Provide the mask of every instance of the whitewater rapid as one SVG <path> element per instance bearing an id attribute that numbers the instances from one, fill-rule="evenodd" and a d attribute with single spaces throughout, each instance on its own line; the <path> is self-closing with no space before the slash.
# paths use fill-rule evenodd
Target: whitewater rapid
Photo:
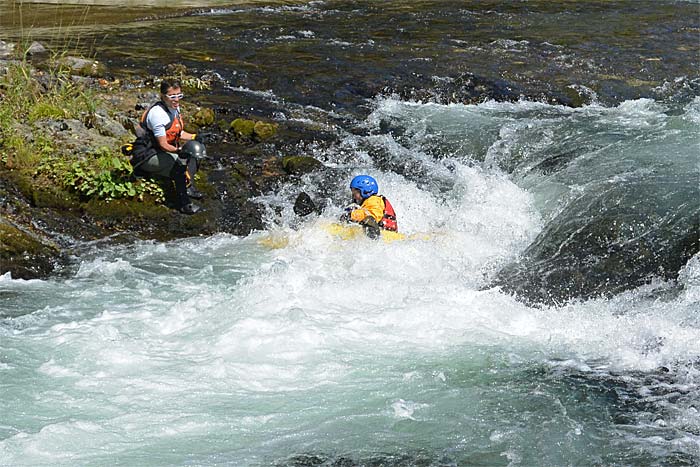
<path id="1" fill-rule="evenodd" d="M 575 183 L 554 178 L 537 185 L 505 172 L 495 161 L 505 150 L 515 118 L 531 129 L 546 120 L 575 134 L 596 132 L 577 120 L 581 112 L 589 112 L 584 120 L 610 128 L 609 113 L 632 114 L 628 125 L 640 125 L 639 112 L 668 121 L 651 102 L 637 102 L 614 110 L 572 110 L 532 103 L 453 106 L 401 102 L 391 98 L 378 101 L 366 124 L 370 131 L 389 119 L 406 130 L 401 135 L 371 131 L 365 136 L 347 135 L 340 147 L 315 155 L 326 164 L 374 176 L 398 212 L 400 231 L 428 236 L 389 244 L 363 238 L 344 242 L 326 232 L 321 224 L 335 219 L 347 199 L 347 180 L 337 180 L 321 215 L 300 221 L 291 214 L 295 189 L 315 194 L 317 179 L 308 175 L 299 185 L 258 199 L 269 207 L 268 230 L 241 237 L 223 234 L 164 243 L 142 242 L 126 246 L 88 244 L 67 277 L 26 281 L 0 277 L 3 312 L 0 323 L 0 465 L 285 465 L 302 456 L 336 459 L 430 462 L 434 465 L 502 465 L 663 464 L 670 459 L 694 461 L 700 458 L 697 361 L 700 356 L 700 258 L 694 257 L 681 272 L 678 285 L 660 280 L 611 298 L 572 302 L 558 307 L 529 307 L 489 283 L 501 267 L 516 259 L 564 202 L 551 195 L 576 190 Z M 458 131 L 465 124 L 482 135 L 483 146 Z M 679 119 L 697 125 L 695 108 L 689 108 Z M 542 151 L 541 140 L 530 139 L 528 151 Z M 386 154 L 380 165 L 370 156 L 380 148 Z M 393 171 L 399 161 L 413 170 Z"/>

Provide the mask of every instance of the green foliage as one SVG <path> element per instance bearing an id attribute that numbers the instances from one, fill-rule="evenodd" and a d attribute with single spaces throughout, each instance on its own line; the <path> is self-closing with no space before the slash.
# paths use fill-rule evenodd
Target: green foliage
<path id="1" fill-rule="evenodd" d="M 62 109 L 57 106 L 53 103 L 43 101 L 45 102 L 38 102 L 33 106 L 29 112 L 28 119 L 29 122 L 32 122 L 43 119 L 50 119 L 63 118 L 66 116 L 66 112 Z"/>
<path id="2" fill-rule="evenodd" d="M 135 199 L 143 201 L 147 195 L 159 202 L 164 200 L 164 193 L 160 186 L 151 181 L 134 179 L 131 163 L 115 151 L 103 146 L 88 158 L 70 161 L 64 158 L 49 157 L 42 162 L 37 170 L 38 174 L 58 183 L 66 189 L 78 193 L 83 199 L 90 199 L 94 198 L 107 200 L 122 199 Z"/>
<path id="3" fill-rule="evenodd" d="M 31 168 L 37 165 L 41 158 L 40 154 L 34 150 L 31 143 L 24 138 L 11 132 L 0 137 L 0 148 L 2 148 L 2 162 L 9 168 Z"/>
<path id="4" fill-rule="evenodd" d="M 181 81 L 183 88 L 187 88 L 197 90 L 206 90 L 211 89 L 211 81 L 207 80 L 201 78 L 188 76 L 189 77 L 184 77 Z"/>
<path id="5" fill-rule="evenodd" d="M 96 112 L 94 95 L 90 91 L 72 83 L 69 78 L 68 70 L 59 65 L 42 73 L 48 73 L 49 89 L 41 89 L 31 74 L 36 73 L 27 62 L 9 64 L 7 72 L 0 77 L 0 161 L 9 169 L 29 169 L 38 177 L 37 184 L 42 182 L 55 185 L 69 192 L 77 193 L 82 199 L 131 199 L 144 200 L 146 196 L 162 203 L 165 197 L 161 187 L 152 181 L 134 180 L 131 164 L 117 150 L 104 147 L 83 158 L 75 159 L 70 156 L 60 154 L 51 138 L 37 131 L 31 139 L 17 130 L 19 123 L 29 123 L 45 119 L 82 118 L 87 121 Z"/>
<path id="6" fill-rule="evenodd" d="M 36 136 L 32 139 L 18 131 L 18 125 L 45 119 L 77 118 L 86 114 L 94 113 L 92 91 L 87 90 L 71 82 L 67 71 L 61 68 L 40 72 L 35 71 L 28 62 L 13 62 L 8 65 L 6 73 L 0 75 L 0 147 L 1 161 L 9 168 L 35 168 L 44 155 L 56 153 L 52 143 L 46 137 Z M 35 78 L 36 73 L 49 74 L 45 81 L 49 83 L 48 88 L 43 90 Z"/>
<path id="7" fill-rule="evenodd" d="M 27 121 L 31 122 L 45 118 L 79 118 L 82 114 L 94 112 L 94 96 L 92 91 L 71 81 L 70 76 L 70 69 L 62 65 L 58 64 L 44 71 L 35 71 L 28 62 L 13 62 L 8 65 L 6 73 L 0 75 L 0 123 L 5 123 L 10 120 L 23 122 Z M 48 84 L 47 89 L 43 89 L 35 78 L 37 74 L 49 75 L 45 80 Z"/>
<path id="8" fill-rule="evenodd" d="M 40 134 L 35 137 L 33 144 L 33 147 L 38 154 L 43 159 L 56 153 L 56 148 L 53 140 L 48 137 Z"/>
<path id="9" fill-rule="evenodd" d="M 183 89 L 198 90 L 206 90 L 211 89 L 211 80 L 204 78 L 196 77 L 188 74 L 187 66 L 177 63 L 179 64 L 172 64 L 168 66 L 168 74 L 167 78 L 172 79 L 176 79 L 180 81 Z"/>

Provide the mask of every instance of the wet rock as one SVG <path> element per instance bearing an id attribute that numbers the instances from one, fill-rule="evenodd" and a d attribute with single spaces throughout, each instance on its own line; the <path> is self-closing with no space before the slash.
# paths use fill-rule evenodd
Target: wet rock
<path id="1" fill-rule="evenodd" d="M 194 113 L 188 120 L 197 127 L 204 127 L 209 126 L 213 124 L 215 120 L 215 114 L 213 110 L 208 108 L 202 108 Z"/>
<path id="2" fill-rule="evenodd" d="M 684 179 L 673 177 L 652 177 L 624 185 L 613 186 L 593 194 L 582 196 L 549 223 L 516 263 L 511 264 L 501 270 L 492 285 L 496 285 L 529 303 L 555 305 L 576 298 L 586 299 L 602 296 L 610 296 L 648 283 L 654 278 L 676 280 L 679 271 L 700 249 L 700 195 L 695 177 L 689 176 Z"/>
<path id="3" fill-rule="evenodd" d="M 209 177 L 209 181 L 217 191 L 220 202 L 218 214 L 216 220 L 218 230 L 238 235 L 246 235 L 255 230 L 261 230 L 265 228 L 262 219 L 262 208 L 249 200 L 253 196 L 260 193 L 258 186 L 250 169 L 242 164 L 234 164 L 232 167 L 212 172 Z"/>
<path id="4" fill-rule="evenodd" d="M 0 217 L 0 275 L 9 272 L 14 279 L 31 279 L 47 277 L 56 270 L 64 259 L 57 247 L 44 241 L 38 236 L 28 231 L 22 230 Z"/>
<path id="5" fill-rule="evenodd" d="M 311 198 L 307 193 L 303 192 L 297 196 L 293 208 L 294 213 L 299 216 L 303 217 L 318 211 L 317 207 Z"/>
<path id="6" fill-rule="evenodd" d="M 586 105 L 590 105 L 595 99 L 596 95 L 593 91 L 588 88 L 584 86 L 574 85 L 570 85 L 563 90 L 568 100 L 568 104 L 572 107 L 582 107 Z"/>
<path id="7" fill-rule="evenodd" d="M 281 159 L 282 166 L 287 173 L 294 175 L 301 175 L 309 173 L 322 167 L 322 163 L 313 157 L 305 156 L 288 156 Z"/>
<path id="8" fill-rule="evenodd" d="M 432 101 L 444 104 L 453 103 L 475 104 L 488 100 L 493 100 L 501 102 L 514 102 L 520 99 L 525 93 L 521 86 L 513 82 L 503 79 L 495 80 L 469 73 L 465 73 L 457 77 L 435 82 L 425 82 L 427 78 L 416 76 L 410 81 L 405 83 L 400 91 L 401 95 L 406 98 Z"/>
<path id="9" fill-rule="evenodd" d="M 447 456 L 418 451 L 410 453 L 382 453 L 368 454 L 361 458 L 351 456 L 320 453 L 310 454 L 296 454 L 274 464 L 275 467 L 410 467 L 427 467 L 439 465 L 458 465 Z M 482 462 L 469 463 L 469 465 L 495 465 L 498 463 L 490 462 L 486 463 Z"/>

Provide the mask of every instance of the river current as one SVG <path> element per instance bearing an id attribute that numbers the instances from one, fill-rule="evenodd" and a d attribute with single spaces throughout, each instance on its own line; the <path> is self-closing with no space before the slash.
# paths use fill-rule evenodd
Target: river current
<path id="1" fill-rule="evenodd" d="M 0 276 L 0 465 L 473 466 L 683 466 L 700 464 L 700 257 L 696 254 L 680 270 L 677 280 L 657 278 L 611 296 L 546 305 L 528 305 L 492 282 L 500 270 L 516 260 L 580 196 L 648 177 L 680 179 L 698 171 L 700 103 L 692 76 L 673 75 L 652 86 L 644 98 L 630 94 L 613 103 L 604 86 L 584 90 L 591 101 L 577 108 L 525 98 L 512 102 L 449 103 L 441 86 L 451 76 L 429 75 L 433 99 L 417 99 L 398 87 L 366 96 L 382 70 L 425 65 L 426 49 L 415 45 L 390 52 L 346 23 L 319 31 L 319 20 L 345 11 L 381 14 L 364 3 L 331 1 L 243 10 L 219 9 L 167 21 L 186 29 L 197 23 L 204 34 L 223 38 L 205 50 L 223 84 L 206 97 L 218 105 L 247 96 L 267 103 L 274 118 L 322 127 L 338 136 L 335 144 L 306 144 L 309 153 L 344 176 L 333 180 L 317 172 L 255 200 L 266 209 L 266 229 L 243 237 L 224 234 L 173 241 L 118 245 L 108 240 L 78 245 L 72 266 L 59 278 L 26 281 Z M 404 241 L 341 240 L 323 229 L 348 204 L 348 179 L 358 173 L 371 173 L 396 209 Z M 274 43 L 294 44 L 318 55 L 321 43 L 340 51 L 334 76 L 310 63 L 308 88 L 295 77 L 287 81 L 249 65 Z M 559 49 L 519 38 L 512 42 L 489 42 L 491 55 Z M 307 191 L 324 211 L 300 220 L 291 207 L 299 191 Z M 105 60 L 128 66 L 134 53 L 105 38 Z M 224 59 L 242 33 L 259 55 Z M 352 68 L 349 58 L 373 53 L 386 64 Z M 432 1 L 407 15 L 429 24 Z M 245 34 L 239 31 L 242 14 L 261 20 Z M 697 191 L 689 192 L 680 207 L 697 211 Z M 573 68 L 581 55 L 554 54 Z M 659 223 L 677 207 L 660 204 Z M 363 85 L 351 86 L 347 74 L 356 73 Z M 119 38 L 131 38 L 133 26 L 126 26 Z M 141 39 L 154 41 L 158 33 L 149 31 Z M 554 166 L 541 164 L 565 153 Z"/>

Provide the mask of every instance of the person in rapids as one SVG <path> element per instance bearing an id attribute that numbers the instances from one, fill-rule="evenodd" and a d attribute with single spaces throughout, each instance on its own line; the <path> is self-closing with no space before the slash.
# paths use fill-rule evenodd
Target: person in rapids
<path id="1" fill-rule="evenodd" d="M 184 97 L 178 80 L 163 80 L 160 85 L 160 100 L 149 107 L 143 114 L 136 129 L 137 138 L 131 149 L 131 162 L 136 176 L 159 176 L 172 179 L 177 197 L 177 206 L 180 212 L 187 214 L 194 214 L 202 209 L 190 199 L 201 199 L 204 195 L 194 187 L 194 179 L 201 160 L 206 157 L 206 149 L 199 136 L 184 131 L 184 124 L 180 109 L 180 101 Z"/>
<path id="2" fill-rule="evenodd" d="M 397 232 L 398 230 L 396 215 L 391 203 L 383 196 L 378 194 L 378 185 L 376 181 L 373 177 L 366 175 L 358 175 L 352 179 L 350 186 L 353 203 L 345 208 L 345 213 L 341 216 L 341 220 L 349 222 L 359 223 L 363 226 L 367 235 L 371 238 L 378 238 L 382 229 Z"/>

